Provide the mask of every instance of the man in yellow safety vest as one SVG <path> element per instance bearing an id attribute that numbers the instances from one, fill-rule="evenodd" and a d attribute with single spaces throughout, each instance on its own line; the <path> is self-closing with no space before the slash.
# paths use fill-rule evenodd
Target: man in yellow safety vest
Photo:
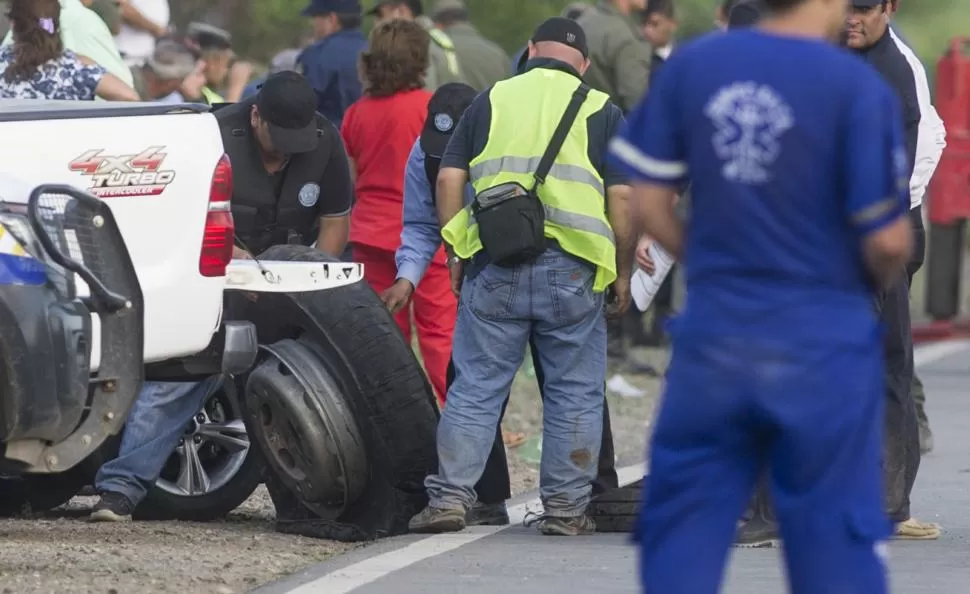
<path id="1" fill-rule="evenodd" d="M 530 41 L 525 73 L 501 82 L 479 95 L 462 117 L 443 156 L 437 182 L 437 208 L 449 257 L 453 288 L 461 297 L 453 345 L 455 380 L 449 390 L 438 432 L 439 473 L 426 479 L 430 505 L 411 520 L 411 531 L 426 533 L 458 531 L 465 527 L 465 513 L 475 502 L 474 486 L 482 473 L 509 388 L 531 338 L 545 373 L 544 425 L 541 494 L 544 510 L 539 531 L 552 535 L 588 534 L 596 528 L 586 513 L 600 449 L 606 370 L 606 331 L 603 313 L 610 287 L 615 295 L 606 312 L 620 316 L 629 306 L 634 240 L 627 204 L 628 180 L 605 162 L 607 144 L 623 115 L 606 94 L 589 88 L 581 78 L 589 64 L 585 34 L 577 22 L 557 16 L 541 24 Z M 463 189 L 470 181 L 475 197 L 465 204 Z"/>

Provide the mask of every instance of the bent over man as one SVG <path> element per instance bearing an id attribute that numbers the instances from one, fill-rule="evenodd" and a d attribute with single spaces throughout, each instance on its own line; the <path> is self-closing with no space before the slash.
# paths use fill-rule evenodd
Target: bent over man
<path id="1" fill-rule="evenodd" d="M 256 97 L 216 110 L 225 149 L 234 167 L 235 176 L 231 206 L 238 240 L 244 245 L 235 249 L 234 258 L 248 258 L 278 244 L 316 244 L 320 250 L 335 256 L 341 254 L 347 241 L 352 193 L 349 164 L 338 131 L 316 111 L 316 95 L 306 80 L 295 72 L 283 72 L 268 77 Z M 118 457 L 102 466 L 94 483 L 101 497 L 90 517 L 96 521 L 128 520 L 160 473 L 173 450 L 180 447 L 185 461 L 197 459 L 196 444 L 190 439 L 182 440 L 183 434 L 217 383 L 217 377 L 199 383 L 147 382 L 129 414 Z M 208 481 L 189 468 L 182 468 L 176 484 L 189 494 L 205 494 Z M 271 494 L 281 492 L 268 477 Z"/>
<path id="2" fill-rule="evenodd" d="M 612 313 L 622 313 L 629 305 L 629 277 L 632 272 L 633 243 L 628 221 L 626 180 L 605 166 L 605 148 L 622 115 L 606 94 L 589 89 L 580 79 L 589 64 L 585 33 L 576 22 L 558 16 L 539 25 L 529 45 L 527 72 L 499 83 L 475 100 L 463 117 L 446 150 L 437 181 L 437 207 L 451 267 L 453 288 L 460 293 L 460 306 L 453 345 L 455 375 L 438 429 L 439 472 L 426 480 L 430 505 L 410 521 L 412 532 L 450 532 L 466 526 L 466 512 L 476 502 L 475 485 L 481 476 L 509 389 L 531 337 L 544 373 L 544 430 L 540 485 L 545 514 L 539 527 L 544 534 L 578 535 L 592 532 L 596 528 L 586 512 L 596 474 L 602 432 L 606 351 L 604 309 L 606 289 L 612 284 L 618 297 Z M 464 209 L 463 190 L 469 179 L 477 195 Z"/>
<path id="3" fill-rule="evenodd" d="M 872 69 L 828 43 L 842 32 L 846 8 L 845 0 L 765 0 L 769 13 L 755 29 L 710 36 L 678 51 L 664 67 L 645 103 L 634 113 L 624 134 L 613 142 L 612 153 L 640 180 L 634 189 L 645 231 L 675 256 L 687 253 L 687 304 L 672 329 L 673 351 L 663 402 L 650 447 L 650 467 L 637 534 L 644 591 L 671 594 L 717 593 L 738 519 L 760 475 L 767 472 L 783 539 L 791 591 L 797 594 L 880 594 L 886 592 L 886 569 L 878 550 L 893 531 L 884 509 L 880 466 L 885 382 L 879 325 L 873 304 L 878 293 L 900 281 L 913 244 L 909 221 L 909 175 L 898 99 Z M 687 178 L 693 184 L 691 222 L 686 232 L 672 206 L 676 191 Z"/>

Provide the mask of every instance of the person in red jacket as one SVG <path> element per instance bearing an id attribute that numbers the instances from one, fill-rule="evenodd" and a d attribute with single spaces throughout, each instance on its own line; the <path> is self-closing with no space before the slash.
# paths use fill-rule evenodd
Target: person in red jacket
<path id="1" fill-rule="evenodd" d="M 432 94 L 423 89 L 428 63 L 429 36 L 421 26 L 412 21 L 392 20 L 377 25 L 370 35 L 369 48 L 360 55 L 359 68 L 364 90 L 364 96 L 349 108 L 344 117 L 341 131 L 356 177 L 356 201 L 351 214 L 350 239 L 354 260 L 364 265 L 364 276 L 375 292 L 382 293 L 394 284 L 397 278 L 395 253 L 401 243 L 404 180 L 406 164 L 415 141 L 422 132 Z M 428 272 L 416 288 L 411 305 L 397 312 L 395 318 L 409 345 L 411 337 L 411 316 L 413 311 L 421 353 L 430 381 L 442 405 L 446 392 L 446 373 L 450 356 L 457 304 L 450 288 L 450 280 L 443 251 L 439 249 Z"/>

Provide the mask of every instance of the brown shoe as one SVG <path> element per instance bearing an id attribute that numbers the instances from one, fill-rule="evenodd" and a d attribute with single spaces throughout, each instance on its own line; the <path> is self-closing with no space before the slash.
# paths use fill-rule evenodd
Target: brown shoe
<path id="1" fill-rule="evenodd" d="M 935 540 L 939 538 L 941 534 L 941 529 L 937 524 L 929 523 L 923 523 L 913 518 L 911 518 L 903 522 L 897 524 L 894 531 L 893 538 L 899 540 Z"/>
<path id="2" fill-rule="evenodd" d="M 409 521 L 409 532 L 419 534 L 435 534 L 453 532 L 458 532 L 466 528 L 466 514 L 465 510 L 444 509 L 428 506 Z"/>

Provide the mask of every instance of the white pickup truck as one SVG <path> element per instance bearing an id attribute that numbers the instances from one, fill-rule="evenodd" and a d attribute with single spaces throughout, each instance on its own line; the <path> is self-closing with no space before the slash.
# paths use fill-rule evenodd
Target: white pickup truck
<path id="1" fill-rule="evenodd" d="M 36 101 L 0 101 L 0 168 L 30 186 L 62 183 L 96 196 L 109 207 L 134 266 L 144 302 L 144 358 L 146 379 L 185 379 L 219 375 L 225 380 L 216 386 L 141 509 L 147 516 L 209 519 L 227 513 L 250 494 L 262 478 L 261 455 L 319 517 L 342 517 L 365 533 L 393 533 L 406 527 L 406 517 L 423 506 L 423 476 L 435 467 L 434 436 L 437 414 L 435 400 L 416 360 L 377 296 L 362 281 L 362 265 L 339 262 L 303 245 L 273 248 L 258 260 L 231 260 L 234 232 L 231 210 L 232 166 L 224 151 L 216 119 L 207 106 Z M 226 291 L 257 293 L 258 303 L 243 299 L 251 317 L 223 320 Z M 43 490 L 51 496 L 33 506 L 50 508 L 73 495 L 83 482 Z M 383 515 L 375 512 L 375 498 L 387 498 L 388 489 L 403 489 L 409 496 L 394 496 Z M 99 334 L 95 318 L 90 371 L 98 371 Z M 259 333 L 261 355 L 252 373 L 241 373 L 255 358 L 254 324 Z M 252 448 L 242 417 L 246 412 L 253 437 L 259 448 Z M 104 456 L 94 456 L 83 472 L 93 473 Z M 4 513 L 4 484 L 0 478 L 0 514 Z M 355 508 L 371 510 L 358 519 Z M 18 197 L 5 194 L 1 199 L 16 202 Z M 77 279 L 79 294 L 88 289 Z"/>

